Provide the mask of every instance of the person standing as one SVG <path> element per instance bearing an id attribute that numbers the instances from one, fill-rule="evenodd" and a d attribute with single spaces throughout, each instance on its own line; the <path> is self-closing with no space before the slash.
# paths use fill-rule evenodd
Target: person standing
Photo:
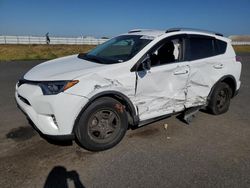
<path id="1" fill-rule="evenodd" d="M 49 45 L 50 43 L 49 32 L 47 32 L 46 35 L 46 44 Z"/>

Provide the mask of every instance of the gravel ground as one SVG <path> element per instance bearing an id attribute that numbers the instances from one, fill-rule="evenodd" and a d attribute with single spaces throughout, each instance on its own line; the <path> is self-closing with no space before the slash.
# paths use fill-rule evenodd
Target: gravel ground
<path id="1" fill-rule="evenodd" d="M 17 109 L 14 99 L 14 92 L 15 82 L 29 69 L 42 61 L 22 62 L 0 62 L 0 82 L 1 86 L 0 97 L 0 187 L 126 187 L 250 187 L 250 107 L 248 103 L 250 99 L 250 54 L 242 54 L 242 86 L 239 94 L 231 102 L 230 110 L 225 114 L 217 116 L 199 112 L 191 125 L 186 125 L 178 120 L 175 116 L 135 130 L 129 130 L 121 143 L 112 149 L 102 152 L 89 152 L 81 148 L 76 144 L 61 146 L 49 143 L 43 139 L 31 128 L 23 114 Z M 164 124 L 168 125 L 166 130 Z"/>

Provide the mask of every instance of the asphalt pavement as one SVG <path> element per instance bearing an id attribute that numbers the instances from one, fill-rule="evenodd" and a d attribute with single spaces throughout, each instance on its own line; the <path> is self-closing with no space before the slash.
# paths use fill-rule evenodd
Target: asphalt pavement
<path id="1" fill-rule="evenodd" d="M 241 79 L 242 85 L 239 93 L 231 102 L 230 110 L 225 114 L 217 116 L 211 115 L 204 112 L 199 112 L 191 124 L 187 125 L 180 121 L 175 116 L 135 130 L 129 130 L 120 144 L 109 150 L 101 152 L 90 152 L 83 149 L 76 144 L 60 146 L 49 143 L 38 135 L 31 127 L 23 114 L 17 109 L 14 98 L 15 83 L 25 72 L 42 61 L 0 62 L 0 187 L 71 187 L 175 187 L 250 187 L 250 54 L 241 54 L 243 67 Z"/>

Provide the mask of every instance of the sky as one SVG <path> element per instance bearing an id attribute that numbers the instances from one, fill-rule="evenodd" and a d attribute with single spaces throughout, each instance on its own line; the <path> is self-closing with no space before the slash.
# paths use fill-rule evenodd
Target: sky
<path id="1" fill-rule="evenodd" d="M 111 37 L 128 31 L 128 30 L 140 28 L 149 29 L 161 29 L 165 30 L 174 27 L 182 27 L 204 29 L 220 32 L 227 36 L 236 34 L 245 35 L 250 34 L 250 0 L 209 0 L 205 1 L 201 0 L 131 0 L 124 1 L 114 0 L 93 0 L 89 1 L 83 0 L 0 0 L 0 35 L 25 35 L 44 36 L 48 31 L 51 36 L 68 36 L 75 37 L 80 36 Z"/>

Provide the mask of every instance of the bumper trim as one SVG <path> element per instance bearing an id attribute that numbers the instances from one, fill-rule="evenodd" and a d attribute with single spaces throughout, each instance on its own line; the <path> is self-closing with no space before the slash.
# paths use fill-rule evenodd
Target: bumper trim
<path id="1" fill-rule="evenodd" d="M 31 119 L 27 116 L 26 116 L 29 123 L 39 134 L 41 137 L 47 140 L 63 141 L 67 141 L 76 139 L 75 138 L 75 136 L 72 132 L 72 134 L 62 135 L 51 135 L 43 134 L 36 126 Z"/>
<path id="2" fill-rule="evenodd" d="M 74 134 L 62 135 L 49 135 L 43 134 L 43 136 L 45 139 L 49 139 L 59 141 L 68 141 L 76 139 L 75 138 Z"/>
<path id="3" fill-rule="evenodd" d="M 31 106 L 30 102 L 25 98 L 18 94 L 18 98 L 26 104 L 30 106 Z"/>
<path id="4" fill-rule="evenodd" d="M 17 102 L 16 101 L 17 106 L 20 110 L 26 117 L 30 125 L 38 132 L 40 136 L 48 141 L 49 140 L 61 141 L 65 141 L 74 140 L 75 139 L 75 135 L 72 133 L 73 134 L 63 135 L 51 135 L 43 134 L 36 126 L 33 122 L 23 110 Z"/>
<path id="5" fill-rule="evenodd" d="M 237 96 L 239 92 L 239 89 L 235 91 L 233 97 Z"/>

